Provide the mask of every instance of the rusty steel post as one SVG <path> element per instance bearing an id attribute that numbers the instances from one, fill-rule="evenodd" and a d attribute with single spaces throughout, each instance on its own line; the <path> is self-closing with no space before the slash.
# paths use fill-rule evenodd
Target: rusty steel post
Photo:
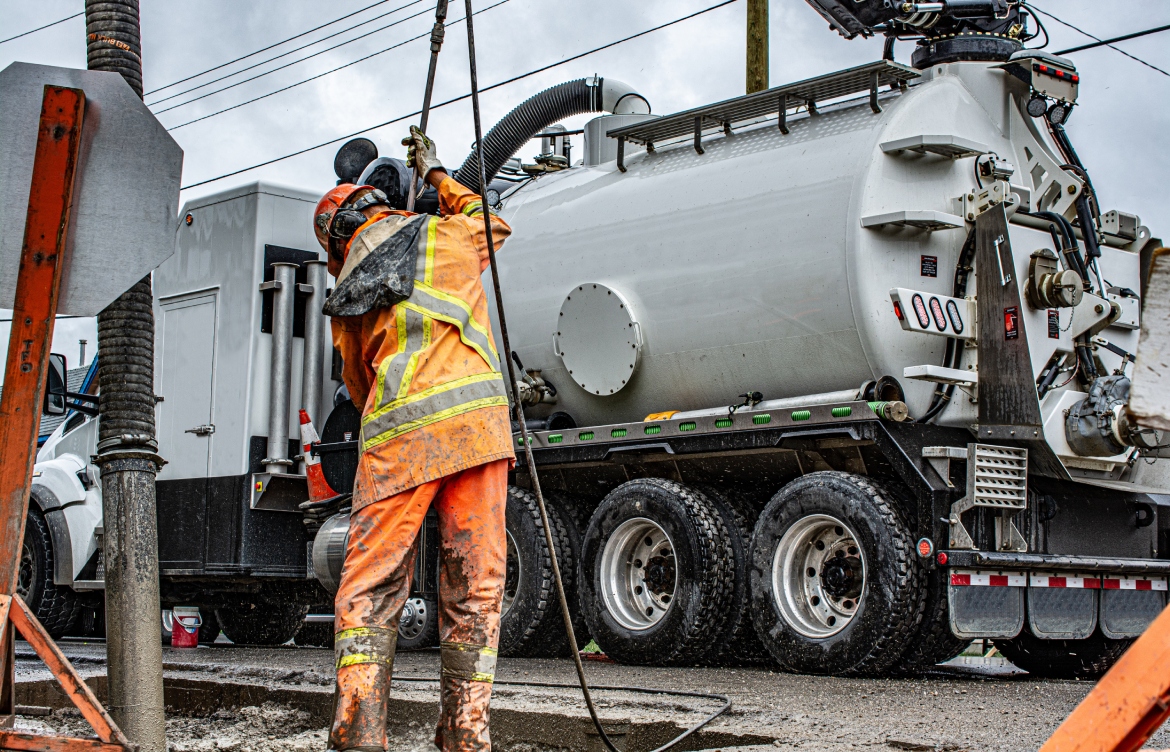
<path id="1" fill-rule="evenodd" d="M 749 94 L 769 88 L 769 0 L 748 0 L 747 7 L 746 79 L 746 93 Z"/>
<path id="2" fill-rule="evenodd" d="M 165 742 L 155 477 L 162 461 L 156 453 L 154 379 L 154 323 L 150 275 L 146 276 L 98 315 L 99 382 L 100 386 L 98 456 L 102 476 L 108 683 L 110 708 L 114 719 L 141 752 L 165 752 Z M 119 72 L 140 98 L 143 90 L 138 0 L 85 0 L 88 69 Z"/>
<path id="3" fill-rule="evenodd" d="M 67 232 L 84 115 L 85 96 L 80 90 L 46 86 L 38 130 L 32 181 L 15 295 L 3 393 L 0 399 L 0 525 L 3 544 L 0 548 L 0 594 L 7 596 L 16 592 L 38 431 L 65 254 Z M 10 716 L 13 710 L 13 633 L 7 618 L 0 625 L 0 713 Z"/>

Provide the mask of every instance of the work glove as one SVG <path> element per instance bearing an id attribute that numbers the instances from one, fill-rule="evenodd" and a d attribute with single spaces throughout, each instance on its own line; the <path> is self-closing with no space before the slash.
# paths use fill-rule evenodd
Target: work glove
<path id="1" fill-rule="evenodd" d="M 428 174 L 436 168 L 446 171 L 438 157 L 435 143 L 430 139 L 416 126 L 410 126 L 410 137 L 403 139 L 402 144 L 408 147 L 407 166 L 416 167 L 420 176 L 426 181 Z"/>

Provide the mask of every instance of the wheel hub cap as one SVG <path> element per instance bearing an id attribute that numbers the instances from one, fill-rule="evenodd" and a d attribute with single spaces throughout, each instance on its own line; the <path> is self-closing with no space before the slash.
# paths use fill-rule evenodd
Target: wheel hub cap
<path id="1" fill-rule="evenodd" d="M 678 583 L 678 578 L 673 543 L 661 526 L 647 518 L 633 518 L 622 523 L 608 538 L 602 551 L 600 579 L 602 595 L 607 611 L 622 627 L 634 631 L 647 629 L 658 623 L 665 615 L 673 602 Z"/>
<path id="2" fill-rule="evenodd" d="M 867 571 L 854 533 L 845 523 L 830 515 L 814 514 L 798 520 L 785 532 L 777 546 L 773 563 L 773 591 L 776 604 L 783 618 L 792 629 L 807 637 L 826 638 L 843 630 L 854 618 L 865 591 Z"/>

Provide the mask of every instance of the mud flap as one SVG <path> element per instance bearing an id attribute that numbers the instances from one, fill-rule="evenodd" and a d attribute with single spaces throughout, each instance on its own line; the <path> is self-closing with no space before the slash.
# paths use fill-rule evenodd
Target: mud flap
<path id="1" fill-rule="evenodd" d="M 1018 635 L 1024 626 L 1025 608 L 1026 575 L 1017 572 L 952 570 L 948 590 L 949 615 L 952 632 L 959 638 L 1012 638 Z"/>
<path id="2" fill-rule="evenodd" d="M 1094 633 L 1098 619 L 1098 595 L 1101 584 L 1100 576 L 1032 574 L 1029 579 L 1029 587 L 1027 593 L 1027 609 L 1029 632 L 1042 639 L 1086 639 Z"/>
<path id="3" fill-rule="evenodd" d="M 1105 577 L 1102 581 L 1103 586 L 1100 607 L 1100 623 L 1102 634 L 1112 639 L 1139 637 L 1167 605 L 1167 578 L 1132 577 L 1128 578 L 1115 578 Z"/>

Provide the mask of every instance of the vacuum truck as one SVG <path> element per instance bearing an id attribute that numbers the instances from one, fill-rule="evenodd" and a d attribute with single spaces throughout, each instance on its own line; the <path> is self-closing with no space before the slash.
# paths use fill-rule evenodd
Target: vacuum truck
<path id="1" fill-rule="evenodd" d="M 871 676 L 921 670 L 957 655 L 973 638 L 991 641 L 1018 666 L 1044 677 L 1091 677 L 1103 672 L 1166 605 L 1170 558 L 1170 438 L 1136 424 L 1126 410 L 1151 256 L 1161 244 L 1134 214 L 1103 207 L 1063 125 L 1076 113 L 1080 75 L 1071 61 L 1026 47 L 1031 19 L 1022 4 L 993 0 L 908 3 L 809 1 L 841 35 L 886 35 L 886 59 L 670 115 L 652 114 L 648 98 L 627 84 L 600 76 L 571 81 L 534 95 L 484 136 L 486 200 L 514 229 L 497 259 L 534 467 L 527 464 L 519 430 L 507 509 L 508 556 L 500 650 L 505 655 L 556 656 L 568 649 L 552 580 L 551 555 L 560 561 L 577 629 L 618 662 L 657 665 L 769 664 L 804 673 Z M 313 194 L 254 185 L 185 207 L 176 254 L 155 277 L 160 303 L 240 290 L 197 327 L 219 354 L 212 371 L 213 417 L 175 425 L 176 441 L 202 425 L 210 459 L 176 473 L 173 503 L 159 486 L 164 593 L 233 613 L 323 606 L 341 571 L 361 412 L 340 390 L 337 364 L 322 343 L 319 390 L 304 391 L 307 333 L 326 324 L 310 297 L 328 289 L 328 278 L 300 278 L 321 263 L 309 231 Z M 335 163 L 338 178 L 400 193 L 405 166 L 361 140 L 343 146 Z M 414 634 L 433 634 L 434 528 L 424 527 L 412 601 L 403 618 Z M 295 430 L 298 403 L 317 394 L 321 442 L 280 451 Z M 310 503 L 301 462 L 317 456 L 337 497 Z M 160 417 L 188 392 L 168 387 L 167 324 L 160 324 Z M 564 119 L 587 113 L 582 157 L 574 162 Z M 287 214 L 256 214 L 243 195 L 285 196 Z M 547 547 L 532 486 L 535 472 L 545 493 L 555 549 Z M 475 151 L 454 177 L 480 191 Z M 911 66 L 892 62 L 896 39 L 915 39 Z M 281 323 L 293 334 L 287 368 L 275 359 Z M 543 152 L 530 165 L 513 158 L 535 136 Z M 273 246 L 310 254 L 277 258 Z M 276 293 L 296 288 L 291 306 Z"/>

